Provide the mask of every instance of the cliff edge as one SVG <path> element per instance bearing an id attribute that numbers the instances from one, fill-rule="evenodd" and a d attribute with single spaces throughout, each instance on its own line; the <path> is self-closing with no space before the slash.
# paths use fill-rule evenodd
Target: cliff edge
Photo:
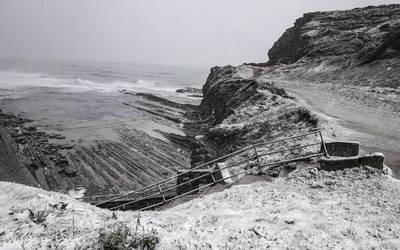
<path id="1" fill-rule="evenodd" d="M 281 63 L 288 64 L 297 62 L 301 59 L 306 60 L 310 60 L 323 57 L 335 56 L 342 60 L 349 59 L 353 59 L 355 63 L 363 64 L 372 62 L 381 59 L 398 58 L 400 55 L 400 5 L 385 5 L 374 7 L 359 8 L 351 10 L 307 13 L 301 18 L 297 19 L 293 27 L 289 28 L 268 52 L 271 65 Z"/>
<path id="2" fill-rule="evenodd" d="M 349 10 L 307 13 L 296 21 L 293 27 L 289 28 L 273 46 L 268 52 L 269 64 L 279 68 L 275 73 L 286 79 L 297 79 L 318 82 L 333 82 L 341 84 L 372 87 L 371 92 L 385 92 L 384 94 L 394 94 L 398 97 L 399 93 L 398 89 L 400 76 L 400 4 L 376 6 Z"/>

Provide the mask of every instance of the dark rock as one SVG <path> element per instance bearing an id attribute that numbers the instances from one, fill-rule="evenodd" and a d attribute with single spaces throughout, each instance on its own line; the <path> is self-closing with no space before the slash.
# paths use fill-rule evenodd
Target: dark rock
<path id="1" fill-rule="evenodd" d="M 180 89 L 178 89 L 175 91 L 178 93 L 182 93 L 195 95 L 202 96 L 202 90 L 198 88 L 188 87 Z"/>
<path id="2" fill-rule="evenodd" d="M 250 99 L 255 99 L 262 95 L 257 92 L 258 88 L 269 91 L 272 94 L 278 95 L 285 98 L 289 98 L 284 89 L 279 88 L 272 84 L 260 84 L 253 78 L 245 79 L 239 75 L 237 67 L 234 67 L 229 65 L 224 67 L 213 67 L 203 88 L 203 99 L 200 106 L 204 117 L 213 117 L 216 124 L 219 123 L 234 112 L 234 109 Z"/>
<path id="3" fill-rule="evenodd" d="M 34 127 L 30 126 L 26 128 L 28 130 L 32 132 L 35 131 L 36 131 L 38 130 Z"/>
<path id="4" fill-rule="evenodd" d="M 400 5 L 395 4 L 393 5 L 384 5 L 375 7 L 359 8 L 351 10 L 341 11 L 319 12 L 307 13 L 296 21 L 293 27 L 288 29 L 269 51 L 268 54 L 270 60 L 268 64 L 277 64 L 282 63 L 287 64 L 296 62 L 300 60 L 330 56 L 339 56 L 356 59 L 361 63 L 367 63 L 383 57 L 399 57 L 400 43 Z"/>
<path id="5" fill-rule="evenodd" d="M 327 151 L 330 156 L 349 157 L 354 156 L 358 156 L 359 154 L 359 146 L 360 146 L 359 142 L 342 142 L 336 141 L 334 142 L 326 142 L 325 144 Z M 321 152 L 323 152 L 323 147 L 321 144 Z"/>
<path id="6" fill-rule="evenodd" d="M 59 140 L 64 139 L 66 138 L 66 137 L 59 134 L 50 134 L 47 136 L 51 139 L 61 139 Z"/>
<path id="7" fill-rule="evenodd" d="M 385 158 L 383 154 L 379 153 L 375 153 L 375 154 L 363 156 L 364 157 L 360 157 L 359 161 L 361 166 L 369 166 L 373 168 L 382 169 L 383 169 L 384 165 L 384 160 Z"/>
<path id="8" fill-rule="evenodd" d="M 63 168 L 69 165 L 69 162 L 66 160 L 56 160 L 56 165 L 59 167 Z"/>
<path id="9" fill-rule="evenodd" d="M 186 96 L 196 98 L 201 98 L 204 96 L 200 95 L 194 95 L 190 94 Z"/>
<path id="10" fill-rule="evenodd" d="M 71 166 L 68 166 L 66 167 L 61 170 L 60 169 L 60 173 L 61 173 L 68 177 L 76 177 L 77 173 L 77 169 Z"/>
<path id="11" fill-rule="evenodd" d="M 19 144 L 26 144 L 27 142 L 27 138 L 23 137 L 19 137 L 15 139 L 15 143 L 16 142 Z"/>
<path id="12" fill-rule="evenodd" d="M 73 146 L 71 145 L 63 144 L 65 145 L 60 145 L 59 148 L 62 149 L 69 149 L 67 150 L 73 149 Z"/>

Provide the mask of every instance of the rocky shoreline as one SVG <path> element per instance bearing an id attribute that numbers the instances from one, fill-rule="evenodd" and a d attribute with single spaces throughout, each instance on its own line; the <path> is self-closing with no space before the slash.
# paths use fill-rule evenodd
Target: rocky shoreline
<path id="1" fill-rule="evenodd" d="M 62 134 L 44 132 L 31 125 L 31 121 L 11 114 L 0 113 L 1 131 L 4 144 L 3 153 L 8 155 L 9 162 L 18 162 L 19 169 L 25 167 L 32 176 L 23 180 L 15 177 L 15 181 L 48 189 L 66 192 L 77 187 L 86 187 L 87 194 L 114 193 L 134 189 L 172 175 L 179 168 L 189 168 L 255 143 L 288 136 L 310 130 L 326 124 L 324 118 L 305 108 L 287 90 L 295 80 L 298 87 L 318 86 L 324 91 L 328 85 L 348 98 L 361 100 L 367 106 L 379 106 L 390 112 L 398 112 L 398 98 L 399 56 L 397 44 L 398 39 L 400 10 L 399 4 L 346 11 L 307 13 L 276 42 L 269 52 L 270 59 L 269 63 L 219 67 L 213 67 L 201 91 L 194 88 L 177 89 L 177 92 L 195 98 L 202 97 L 200 105 L 184 104 L 150 94 L 121 91 L 125 101 L 121 102 L 125 108 L 138 110 L 149 115 L 154 123 L 166 129 L 154 129 L 145 133 L 139 129 L 119 125 L 112 128 L 117 140 L 94 139 L 89 142 L 65 142 Z M 360 20 L 356 18 L 368 14 L 374 16 L 371 20 Z M 2 180 L 14 180 L 4 174 Z M 363 41 L 362 46 L 354 42 Z M 374 81 L 366 81 L 373 76 Z M 334 43 L 325 42 L 334 39 Z"/>
<path id="2" fill-rule="evenodd" d="M 63 151 L 73 149 L 72 145 L 63 144 L 52 142 L 65 138 L 60 134 L 50 134 L 39 131 L 34 127 L 30 125 L 31 120 L 19 117 L 12 114 L 7 114 L 0 111 L 0 121 L 1 137 L 4 144 L 3 151 L 11 150 L 14 155 L 10 155 L 9 158 L 1 159 L 5 162 L 14 162 L 7 166 L 11 169 L 16 160 L 18 165 L 24 166 L 31 174 L 34 180 L 28 176 L 25 180 L 21 180 L 21 183 L 28 183 L 32 185 L 39 186 L 45 189 L 55 189 L 60 185 L 58 180 L 65 176 L 72 177 L 76 176 L 76 170 L 71 167 Z M 10 171 L 3 171 L 2 178 L 8 175 Z M 10 159 L 15 158 L 15 160 Z"/>
<path id="3" fill-rule="evenodd" d="M 197 134 L 195 123 L 183 129 L 183 124 L 193 116 L 196 107 L 192 105 L 173 102 L 150 94 L 141 93 L 133 93 L 148 101 L 144 102 L 136 101 L 141 104 L 131 107 L 150 114 L 160 126 L 166 126 L 181 127 L 182 135 L 162 130 L 154 130 L 158 135 L 151 136 L 141 130 L 117 125 L 114 130 L 119 137 L 118 141 L 100 139 L 87 142 L 79 142 L 67 143 L 62 133 L 50 133 L 32 125 L 34 121 L 4 112 L 0 112 L 0 138 L 3 145 L 0 149 L 2 172 L 0 181 L 10 181 L 40 187 L 47 190 L 59 191 L 65 193 L 83 188 L 87 195 L 117 193 L 151 184 L 155 181 L 173 175 L 178 167 L 184 169 L 190 167 L 190 152 L 196 142 L 193 136 L 184 135 L 183 130 L 189 134 Z M 128 96 L 132 94 L 127 92 L 123 94 Z M 130 107 L 129 102 L 123 105 Z"/>
<path id="4" fill-rule="evenodd" d="M 42 187 L 47 190 L 54 190 L 65 192 L 82 188 L 86 189 L 86 195 L 108 193 L 116 193 L 150 184 L 157 180 L 172 176 L 176 170 L 193 167 L 256 142 L 259 142 L 308 130 L 317 127 L 319 121 L 306 110 L 296 105 L 294 100 L 282 89 L 269 82 L 260 82 L 251 68 L 226 66 L 213 68 L 202 91 L 204 96 L 200 105 L 182 104 L 150 94 L 121 91 L 123 95 L 143 98 L 147 101 L 124 102 L 123 105 L 129 108 L 134 108 L 149 114 L 160 124 L 180 128 L 183 134 L 170 133 L 159 130 L 154 131 L 163 136 L 167 141 L 149 135 L 133 128 L 119 127 L 115 129 L 120 142 L 100 139 L 83 144 L 79 142 L 67 144 L 62 134 L 44 132 L 31 125 L 32 121 L 9 114 L 0 115 L 1 126 L 8 132 L 16 145 L 15 158 L 27 169 L 34 179 L 33 184 L 30 177 L 25 180 L 15 180 L 21 183 Z M 282 116 L 275 116 L 280 109 Z"/>

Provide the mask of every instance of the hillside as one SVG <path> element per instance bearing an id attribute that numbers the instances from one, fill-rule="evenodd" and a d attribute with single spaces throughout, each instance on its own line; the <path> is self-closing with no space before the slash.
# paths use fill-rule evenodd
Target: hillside
<path id="1" fill-rule="evenodd" d="M 0 187 L 3 191 L 0 195 L 0 249 L 44 248 L 49 247 L 61 249 L 98 249 L 100 232 L 109 232 L 118 228 L 119 223 L 124 223 L 140 236 L 156 236 L 161 239 L 157 249 L 236 249 L 291 248 L 296 249 L 347 248 L 362 248 L 395 249 L 400 247 L 400 225 L 398 221 L 400 201 L 394 194 L 400 192 L 400 182 L 387 175 L 384 171 L 367 168 L 333 172 L 318 171 L 311 166 L 306 170 L 292 172 L 287 178 L 274 179 L 271 183 L 265 182 L 236 186 L 222 192 L 211 194 L 161 212 L 119 212 L 113 216 L 112 212 L 96 208 L 84 203 L 78 202 L 67 196 L 17 184 L 1 182 Z M 43 221 L 38 222 L 37 216 L 42 210 L 47 215 Z M 30 216 L 29 208 L 35 216 Z"/>

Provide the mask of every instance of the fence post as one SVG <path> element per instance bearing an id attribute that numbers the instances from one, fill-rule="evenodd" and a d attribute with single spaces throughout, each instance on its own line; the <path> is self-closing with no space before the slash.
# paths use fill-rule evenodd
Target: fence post
<path id="1" fill-rule="evenodd" d="M 209 164 L 208 166 L 207 164 L 207 167 L 209 171 L 212 178 L 214 185 L 216 182 L 216 180 L 214 174 L 213 174 L 211 169 Z"/>
<path id="2" fill-rule="evenodd" d="M 254 151 L 256 156 L 257 163 L 260 175 L 261 173 L 262 175 L 262 171 L 260 162 L 259 157 L 256 146 L 253 146 Z"/>
<path id="3" fill-rule="evenodd" d="M 325 143 L 323 137 L 321 130 L 318 131 L 320 136 L 321 142 L 323 149 L 325 157 L 329 158 L 330 157 L 327 151 Z"/>
<path id="4" fill-rule="evenodd" d="M 163 201 L 165 204 L 166 202 L 166 200 L 161 188 L 160 184 L 157 184 L 158 187 L 161 195 L 162 195 Z"/>

